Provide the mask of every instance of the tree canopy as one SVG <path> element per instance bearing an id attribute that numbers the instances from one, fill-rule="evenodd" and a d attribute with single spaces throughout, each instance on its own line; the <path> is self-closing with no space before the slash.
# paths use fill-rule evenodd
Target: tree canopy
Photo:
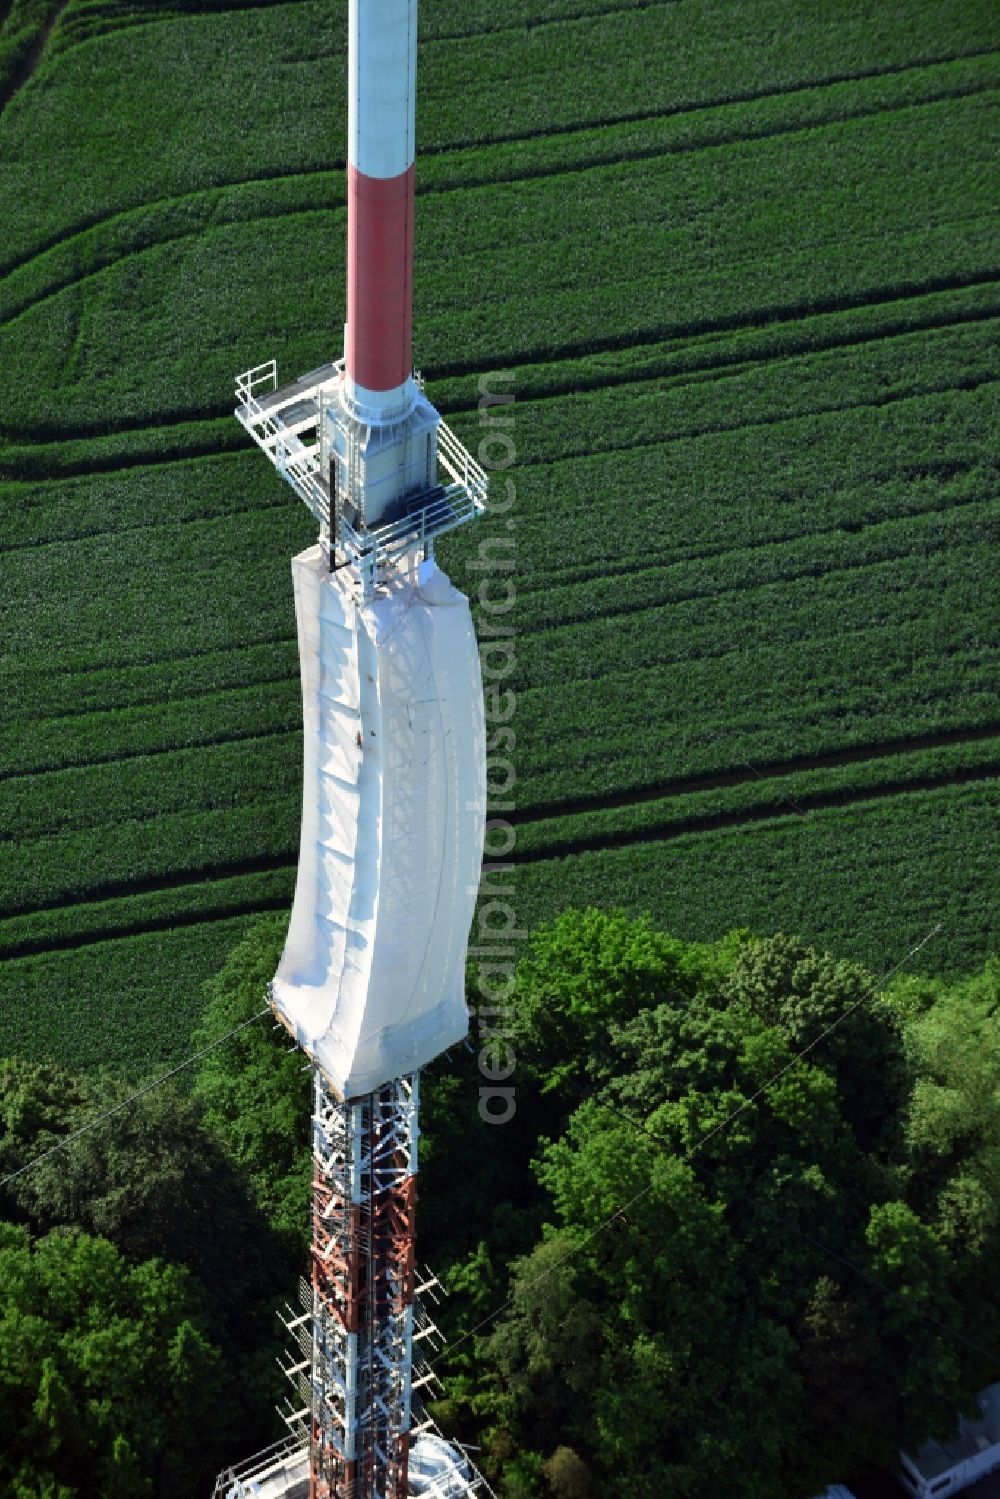
<path id="1" fill-rule="evenodd" d="M 879 993 L 872 974 L 790 938 L 735 935 L 714 947 L 679 942 L 638 921 L 591 912 L 567 914 L 536 936 L 514 984 L 512 1030 L 523 1061 L 521 1107 L 544 1125 L 531 1168 L 538 1196 L 536 1243 L 509 1261 L 509 1303 L 491 1324 L 476 1331 L 476 1393 L 465 1354 L 456 1358 L 445 1414 L 460 1427 L 463 1408 L 482 1426 L 502 1491 L 514 1497 L 586 1492 L 632 1499 L 698 1499 L 736 1491 L 748 1499 L 786 1499 L 894 1460 L 897 1447 L 951 1427 L 956 1409 L 992 1373 L 962 1339 L 981 1340 L 986 1300 L 997 1300 L 984 1257 L 998 1248 L 987 1207 L 996 1119 L 984 1102 L 996 1087 L 996 977 L 917 1001 Z M 487 1261 L 498 1292 L 471 1308 L 466 1325 L 474 1329 L 502 1299 L 504 1264 Z M 934 1121 L 943 1111 L 953 1131 L 938 1133 Z"/>
<path id="2" fill-rule="evenodd" d="M 230 1376 L 209 1331 L 204 1299 L 188 1271 L 154 1260 L 130 1265 L 108 1241 L 71 1230 L 54 1231 L 34 1243 L 23 1226 L 0 1222 L 0 1489 L 14 1499 L 163 1499 L 195 1491 L 221 1459 L 233 1434 L 223 1418 Z"/>
<path id="3" fill-rule="evenodd" d="M 782 935 L 691 945 L 627 916 L 573 911 L 535 933 L 515 977 L 503 1026 L 516 1057 L 516 1114 L 500 1128 L 480 1118 L 477 1055 L 461 1048 L 426 1069 L 422 1080 L 420 1254 L 443 1273 L 454 1295 L 438 1312 L 450 1337 L 437 1416 L 449 1432 L 482 1445 L 482 1461 L 504 1499 L 715 1499 L 789 1499 L 892 1463 L 897 1447 L 952 1428 L 955 1409 L 995 1373 L 1000 1351 L 998 1187 L 1000 1183 L 1000 964 L 959 983 L 907 978 L 882 995 L 866 970 Z M 9 1183 L 0 1263 L 0 1422 L 20 1432 L 0 1477 L 13 1496 L 193 1496 L 210 1464 L 269 1441 L 259 1414 L 275 1397 L 269 1297 L 287 1290 L 301 1265 L 308 1229 L 309 1085 L 300 1054 L 264 1019 L 199 1061 L 190 1094 L 159 1087 Z M 0 1064 L 0 1172 L 13 1171 L 123 1097 L 124 1085 L 12 1059 Z M 283 920 L 267 918 L 249 933 L 210 986 L 199 1044 L 206 1045 L 259 1011 L 282 943 Z M 93 1409 L 87 1441 L 65 1413 Z M 122 1344 L 118 1366 L 106 1355 L 105 1326 Z"/>
<path id="4" fill-rule="evenodd" d="M 247 1173 L 256 1199 L 274 1229 L 302 1248 L 308 1240 L 308 1225 L 310 1085 L 301 1054 L 264 1019 L 259 1025 L 248 1026 L 198 1062 L 193 1091 L 203 1107 L 206 1123 L 226 1144 L 232 1156 Z M 267 986 L 277 968 L 287 925 L 286 915 L 262 917 L 235 948 L 217 976 L 205 985 L 206 1008 L 202 1024 L 195 1036 L 195 1046 L 202 1049 L 261 1010 L 266 1003 Z"/>

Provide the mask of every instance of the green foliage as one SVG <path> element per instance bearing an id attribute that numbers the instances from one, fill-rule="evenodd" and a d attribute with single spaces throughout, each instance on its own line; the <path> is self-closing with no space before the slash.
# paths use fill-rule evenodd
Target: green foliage
<path id="1" fill-rule="evenodd" d="M 982 1185 L 992 1194 L 1000 1193 L 1000 1179 L 993 1175 L 999 1165 L 995 1154 L 1000 1146 L 1000 963 L 993 959 L 980 974 L 952 986 L 941 985 L 930 1007 L 910 1020 L 905 1032 L 917 1075 L 907 1123 L 908 1142 L 917 1155 L 936 1159 L 952 1169 L 961 1164 L 982 1177 Z"/>
<path id="2" fill-rule="evenodd" d="M 289 1269 L 261 1215 L 251 1209 L 239 1174 L 203 1126 L 201 1107 L 168 1085 L 160 1085 L 88 1128 L 132 1093 L 132 1087 L 107 1076 L 77 1079 L 55 1068 L 13 1060 L 0 1063 L 0 1111 L 6 1127 L 0 1137 L 0 1163 L 15 1171 L 70 1134 L 87 1131 L 10 1182 L 0 1196 L 38 1235 L 69 1224 L 108 1240 L 134 1264 L 159 1256 L 190 1269 L 211 1296 L 217 1315 L 237 1342 L 252 1340 L 251 1304 L 270 1300 Z M 228 1247 L 238 1241 L 242 1246 L 238 1257 Z"/>
<path id="3" fill-rule="evenodd" d="M 884 1131 L 896 1124 L 908 1080 L 903 1064 L 902 1038 L 895 1013 L 877 991 L 877 979 L 859 966 L 812 951 L 799 940 L 778 935 L 771 939 L 746 943 L 722 992 L 727 1004 L 747 1011 L 765 1024 L 780 1029 L 795 1052 L 810 1051 L 810 1061 L 835 1075 L 844 1116 L 864 1149 L 870 1148 Z"/>
<path id="4" fill-rule="evenodd" d="M 309 1139 L 310 1091 L 301 1053 L 275 1034 L 272 1021 L 266 1020 L 244 1029 L 198 1062 L 194 1092 L 204 1109 L 206 1123 L 224 1140 L 232 1156 L 249 1175 L 256 1199 L 273 1227 L 292 1245 L 301 1245 L 308 1240 Z M 283 946 L 288 919 L 282 915 L 260 920 L 234 949 L 217 976 L 205 986 L 207 1002 L 204 1019 L 194 1038 L 196 1047 L 203 1048 L 261 1010 Z"/>
<path id="5" fill-rule="evenodd" d="M 939 1239 L 962 1268 L 964 1297 L 977 1308 L 980 1341 L 1000 1338 L 1000 1310 L 995 1307 L 990 1269 L 1000 1251 L 1000 1044 L 1000 968 L 994 959 L 981 973 L 955 985 L 923 985 L 923 1004 L 913 1005 L 906 1023 L 906 1040 L 915 1079 L 904 1126 L 912 1170 L 910 1196 L 935 1225 Z"/>
<path id="6" fill-rule="evenodd" d="M 11 0 L 4 10 L 3 22 L 0 26 L 0 107 L 7 103 L 19 81 L 25 74 L 33 52 L 38 45 L 48 25 L 60 10 L 60 0 Z"/>
<path id="7" fill-rule="evenodd" d="M 593 1481 L 588 1467 L 572 1448 L 560 1444 L 544 1464 L 542 1470 L 552 1494 L 558 1499 L 592 1499 L 594 1492 Z"/>
<path id="8" fill-rule="evenodd" d="M 171 1499 L 203 1489 L 222 1454 L 229 1431 L 219 1414 L 226 1409 L 230 1376 L 209 1330 L 203 1301 L 187 1271 L 153 1260 L 133 1267 L 107 1241 L 78 1232 L 53 1232 L 33 1245 L 25 1228 L 0 1223 L 0 1413 L 5 1437 L 0 1458 L 0 1487 L 18 1499 L 42 1495 L 55 1499 L 144 1499 Z"/>
<path id="9" fill-rule="evenodd" d="M 0 1212 L 25 1224 L 35 1237 L 81 1231 L 107 1241 L 124 1262 L 145 1272 L 154 1259 L 168 1261 L 201 1298 L 198 1329 L 212 1337 L 227 1372 L 213 1391 L 212 1408 L 220 1433 L 213 1455 L 228 1441 L 230 1451 L 260 1447 L 270 1439 L 277 1388 L 275 1303 L 288 1296 L 301 1262 L 301 1237 L 276 1232 L 250 1198 L 243 1170 L 207 1128 L 202 1103 L 166 1082 L 132 1097 L 132 1086 L 106 1072 L 79 1078 L 57 1067 L 13 1058 L 0 1062 L 0 1174 L 17 1173 L 0 1192 Z M 182 1400 L 199 1366 L 200 1345 L 182 1326 L 165 1352 L 176 1375 L 177 1398 L 164 1414 L 164 1432 L 169 1436 L 171 1422 L 187 1422 Z M 197 1481 L 177 1475 L 163 1492 L 182 1499 L 208 1481 L 200 1466 Z M 80 1493 L 102 1492 L 97 1467 L 80 1457 Z M 139 1466 L 136 1495 L 153 1471 Z M 206 1398 L 199 1385 L 189 1397 L 197 1404 Z M 187 1424 L 200 1430 L 201 1415 L 195 1412 Z M 111 1403 L 107 1419 L 112 1433 L 115 1408 Z M 125 1416 L 119 1434 L 130 1430 Z"/>
<path id="10" fill-rule="evenodd" d="M 954 1064 L 957 1084 L 971 1013 L 985 1026 L 996 1008 L 995 964 L 974 982 L 938 987 L 910 1019 L 861 966 L 817 952 L 796 938 L 736 936 L 716 950 L 666 939 L 650 922 L 572 912 L 535 937 L 515 984 L 518 1044 L 534 1043 L 529 1081 L 558 1078 L 531 1117 L 552 1138 L 539 1140 L 534 1173 L 543 1193 L 543 1226 L 532 1250 L 512 1260 L 507 1298 L 483 1249 L 451 1274 L 452 1288 L 470 1299 L 463 1321 L 478 1349 L 478 1369 L 457 1358 L 449 1385 L 452 1425 L 484 1429 L 490 1462 L 510 1492 L 545 1493 L 508 1474 L 512 1452 L 541 1454 L 543 1483 L 592 1484 L 600 1494 L 700 1498 L 726 1493 L 778 1499 L 893 1460 L 896 1448 L 952 1423 L 955 1409 L 990 1374 L 969 1346 L 996 1324 L 995 1241 L 982 1235 L 949 1242 L 928 1190 L 913 1130 L 926 1066 Z M 988 1035 L 976 1034 L 972 1096 L 987 1088 L 993 1058 Z M 919 1062 L 919 1032 L 937 1062 Z"/>
<path id="11" fill-rule="evenodd" d="M 690 996 L 705 973 L 723 962 L 707 947 L 692 947 L 655 929 L 648 920 L 631 920 L 623 911 L 608 915 L 593 908 L 582 912 L 571 910 L 535 932 L 529 952 L 518 965 L 510 1000 L 514 1046 L 523 1049 L 528 1067 L 536 1072 L 542 1093 L 556 1093 L 561 1100 L 573 1099 L 588 1069 L 608 1063 L 607 1042 L 610 1021 L 620 1025 L 673 994 L 679 1002 Z"/>

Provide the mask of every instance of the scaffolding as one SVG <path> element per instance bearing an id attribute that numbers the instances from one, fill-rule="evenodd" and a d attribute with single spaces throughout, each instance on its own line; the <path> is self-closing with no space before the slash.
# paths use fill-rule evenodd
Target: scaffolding
<path id="1" fill-rule="evenodd" d="M 287 1305 L 282 1320 L 292 1343 L 281 1365 L 294 1390 L 281 1412 L 290 1432 L 284 1442 L 218 1477 L 215 1499 L 247 1499 L 260 1495 L 315 1499 L 492 1499 L 492 1492 L 463 1448 L 445 1440 L 424 1408 L 422 1399 L 438 1381 L 426 1356 L 444 1343 L 428 1306 L 444 1294 L 435 1276 L 415 1264 L 415 1222 L 419 1073 L 398 1078 L 364 1097 L 341 1101 L 319 1068 L 314 1068 L 312 1133 L 313 1155 L 311 1275 L 299 1283 L 301 1311 Z"/>
<path id="2" fill-rule="evenodd" d="M 417 1074 L 395 1079 L 371 1094 L 344 1102 L 336 1097 L 320 1069 L 314 1068 L 312 1237 L 308 1353 L 285 1368 L 300 1394 L 307 1392 L 300 1380 L 309 1366 L 308 1401 L 304 1408 L 293 1401 L 285 1417 L 292 1429 L 308 1419 L 311 1451 L 311 1499 L 408 1499 L 407 1463 L 411 1416 L 411 1377 L 415 1272 L 415 1184 L 419 1083 Z"/>

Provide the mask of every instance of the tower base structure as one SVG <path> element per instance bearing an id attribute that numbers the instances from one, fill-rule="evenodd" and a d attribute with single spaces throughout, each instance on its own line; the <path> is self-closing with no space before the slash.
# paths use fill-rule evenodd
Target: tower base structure
<path id="1" fill-rule="evenodd" d="M 415 1265 L 415 1226 L 418 1075 L 399 1078 L 362 1097 L 340 1102 L 316 1068 L 313 1123 L 312 1337 L 310 1373 L 311 1499 L 407 1499 Z"/>
<path id="2" fill-rule="evenodd" d="M 491 1490 L 464 1451 L 441 1436 L 423 1408 L 422 1396 L 437 1380 L 425 1353 L 440 1343 L 440 1335 L 426 1306 L 441 1290 L 431 1273 L 419 1274 L 415 1254 L 415 1226 L 419 1074 L 398 1078 L 367 1095 L 343 1101 L 319 1069 L 315 1068 L 312 1123 L 312 1239 L 310 1280 L 300 1285 L 301 1313 L 289 1307 L 284 1322 L 294 1344 L 282 1367 L 295 1392 L 281 1413 L 290 1431 L 285 1441 L 219 1476 L 212 1499 L 492 1499 Z"/>

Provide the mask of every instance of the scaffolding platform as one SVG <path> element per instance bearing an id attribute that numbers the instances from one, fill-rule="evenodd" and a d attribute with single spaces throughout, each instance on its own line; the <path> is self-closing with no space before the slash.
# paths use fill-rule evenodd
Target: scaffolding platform
<path id="1" fill-rule="evenodd" d="M 238 1466 L 225 1470 L 217 1479 L 212 1499 L 309 1499 L 309 1444 L 307 1431 L 300 1436 L 289 1435 Z"/>
<path id="2" fill-rule="evenodd" d="M 482 514 L 487 502 L 488 476 L 423 395 L 422 380 L 413 376 L 420 410 L 379 428 L 352 417 L 343 402 L 344 360 L 335 360 L 279 386 L 275 359 L 235 376 L 236 418 L 314 516 L 334 564 L 355 566 L 369 594 L 380 572 L 416 546 L 430 556 L 435 539 Z M 433 430 L 434 467 L 440 466 L 446 483 L 432 476 L 414 488 L 377 522 L 365 525 L 365 500 L 382 451 L 399 447 L 408 452 L 408 427 Z M 331 422 L 340 434 L 339 445 L 330 446 Z"/>

